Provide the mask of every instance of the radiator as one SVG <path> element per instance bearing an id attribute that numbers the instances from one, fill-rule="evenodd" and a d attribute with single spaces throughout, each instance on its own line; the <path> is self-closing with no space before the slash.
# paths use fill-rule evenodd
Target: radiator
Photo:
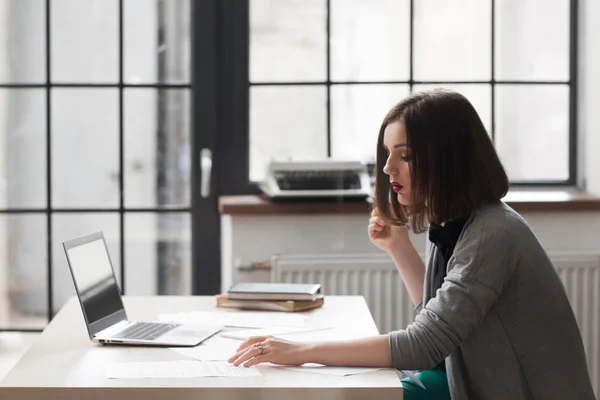
<path id="1" fill-rule="evenodd" d="M 392 261 L 387 255 L 379 253 L 363 253 L 349 254 L 273 255 L 271 262 L 271 278 L 273 282 L 296 283 L 321 283 L 324 295 L 363 295 L 380 332 L 387 332 L 404 328 L 412 322 L 415 316 L 411 299 Z M 586 351 L 588 365 L 595 392 L 600 399 L 600 254 L 584 254 L 559 253 L 550 255 L 562 279 L 579 324 Z"/>

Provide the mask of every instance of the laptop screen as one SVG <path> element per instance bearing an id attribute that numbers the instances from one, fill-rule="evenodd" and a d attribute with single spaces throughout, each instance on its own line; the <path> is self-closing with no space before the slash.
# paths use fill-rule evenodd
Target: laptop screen
<path id="1" fill-rule="evenodd" d="M 93 323 L 118 311 L 124 309 L 108 253 L 103 238 L 95 240 L 67 249 L 69 262 L 83 308 L 88 324 Z"/>

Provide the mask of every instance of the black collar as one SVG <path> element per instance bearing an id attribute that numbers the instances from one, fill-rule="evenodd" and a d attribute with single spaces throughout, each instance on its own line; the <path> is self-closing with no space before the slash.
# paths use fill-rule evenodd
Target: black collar
<path id="1" fill-rule="evenodd" d="M 449 249 L 453 250 L 456 244 L 464 226 L 469 218 L 467 217 L 462 217 L 450 221 L 441 226 L 434 224 L 432 224 L 429 230 L 429 240 L 441 250 Z"/>

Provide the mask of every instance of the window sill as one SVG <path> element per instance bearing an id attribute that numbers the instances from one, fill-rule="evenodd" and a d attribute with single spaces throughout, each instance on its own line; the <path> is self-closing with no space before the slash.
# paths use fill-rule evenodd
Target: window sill
<path id="1" fill-rule="evenodd" d="M 240 196 L 222 196 L 219 200 L 219 210 L 221 214 L 238 215 L 279 215 L 302 214 L 364 214 L 370 212 L 371 203 L 367 201 L 322 201 L 316 202 L 306 201 L 284 202 L 271 202 L 268 198 L 258 195 L 242 195 Z M 573 189 L 530 190 L 514 189 L 503 199 L 506 203 L 520 213 L 525 212 L 567 212 L 600 211 L 600 197 Z"/>

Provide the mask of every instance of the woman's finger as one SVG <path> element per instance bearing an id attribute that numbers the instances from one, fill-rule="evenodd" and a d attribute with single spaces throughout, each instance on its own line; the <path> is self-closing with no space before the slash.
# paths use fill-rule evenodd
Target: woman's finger
<path id="1" fill-rule="evenodd" d="M 265 341 L 268 337 L 266 336 L 253 336 L 244 341 L 238 348 L 237 351 L 243 350 L 244 349 L 256 343 Z"/>
<path id="2" fill-rule="evenodd" d="M 232 363 L 240 357 L 247 349 L 242 349 L 244 350 L 239 350 L 231 357 L 227 360 L 230 363 Z"/>
<path id="3" fill-rule="evenodd" d="M 259 364 L 259 363 L 268 362 L 267 356 L 265 355 L 259 355 L 249 360 L 243 364 L 243 367 L 250 367 Z"/>
<path id="4" fill-rule="evenodd" d="M 370 217 L 369 223 L 374 223 L 379 225 L 383 227 L 384 226 L 387 224 L 380 218 L 378 217 L 372 217 L 371 219 Z"/>
<path id="5" fill-rule="evenodd" d="M 368 233 L 372 236 L 377 236 L 381 234 L 382 234 L 382 229 L 378 227 L 374 226 L 373 227 L 369 227 Z"/>
<path id="6" fill-rule="evenodd" d="M 238 353 L 235 354 L 231 357 L 227 359 L 227 362 L 230 363 L 234 362 L 235 359 L 237 359 Z"/>
<path id="7" fill-rule="evenodd" d="M 236 363 L 250 351 L 254 350 L 257 347 L 253 346 L 251 346 L 244 349 L 240 350 L 232 357 L 228 360 L 231 363 Z"/>
<path id="8" fill-rule="evenodd" d="M 232 365 L 237 366 L 252 358 L 260 355 L 261 354 L 261 350 L 257 347 L 252 346 L 252 347 L 247 348 L 245 352 L 234 361 Z"/>
<path id="9" fill-rule="evenodd" d="M 244 349 L 236 351 L 236 353 L 226 361 L 230 362 L 228 363 L 232 363 L 234 362 L 244 354 L 244 353 L 249 349 L 245 348 Z"/>
<path id="10" fill-rule="evenodd" d="M 379 226 L 381 225 L 374 224 L 370 224 L 368 227 L 369 231 L 372 232 L 379 232 L 383 231 L 383 227 Z"/>

